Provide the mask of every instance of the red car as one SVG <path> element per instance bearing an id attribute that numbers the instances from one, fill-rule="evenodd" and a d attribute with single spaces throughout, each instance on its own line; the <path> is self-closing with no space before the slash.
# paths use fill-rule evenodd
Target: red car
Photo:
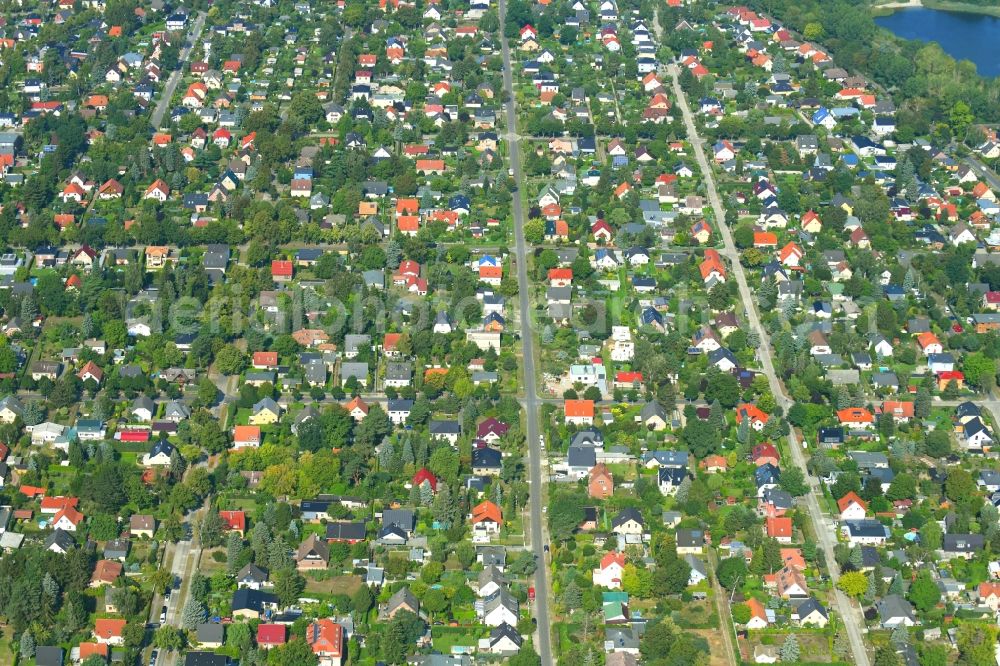
<path id="1" fill-rule="evenodd" d="M 528 590 L 528 599 L 532 601 L 535 599 L 535 588 L 533 587 L 529 587 Z"/>
<path id="2" fill-rule="evenodd" d="M 964 330 L 960 323 L 954 323 L 952 327 L 952 330 L 956 333 L 962 333 Z"/>

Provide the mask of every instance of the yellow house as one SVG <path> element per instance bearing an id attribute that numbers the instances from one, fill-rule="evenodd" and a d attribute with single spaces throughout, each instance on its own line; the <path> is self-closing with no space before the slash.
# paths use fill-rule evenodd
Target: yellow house
<path id="1" fill-rule="evenodd" d="M 170 248 L 166 246 L 148 246 L 145 251 L 146 263 L 147 270 L 151 270 L 163 268 L 169 258 L 170 252 Z"/>
<path id="2" fill-rule="evenodd" d="M 706 243 L 710 240 L 711 232 L 710 228 L 705 220 L 700 220 L 691 226 L 690 232 L 692 238 L 702 245 Z"/>
<path id="3" fill-rule="evenodd" d="M 518 50 L 529 52 L 534 52 L 539 51 L 540 47 L 537 41 L 533 38 L 529 37 L 518 46 Z"/>
<path id="4" fill-rule="evenodd" d="M 801 221 L 803 230 L 811 234 L 817 234 L 821 232 L 822 228 L 822 222 L 818 215 L 813 211 L 811 210 L 802 216 Z"/>
<path id="5" fill-rule="evenodd" d="M 0 401 L 0 422 L 7 424 L 13 423 L 23 412 L 23 407 L 18 399 L 12 396 L 9 396 Z"/>
<path id="6" fill-rule="evenodd" d="M 248 420 L 251 425 L 267 425 L 277 423 L 279 419 L 281 410 L 279 405 L 272 398 L 264 398 L 253 406 L 251 415 Z"/>

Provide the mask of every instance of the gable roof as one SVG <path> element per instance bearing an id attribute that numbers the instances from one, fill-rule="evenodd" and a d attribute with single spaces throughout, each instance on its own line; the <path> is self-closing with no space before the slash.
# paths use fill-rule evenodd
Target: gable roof
<path id="1" fill-rule="evenodd" d="M 841 498 L 837 500 L 838 509 L 842 512 L 846 510 L 851 504 L 857 504 L 867 511 L 869 505 L 865 501 L 854 492 L 850 491 Z"/>
<path id="2" fill-rule="evenodd" d="M 472 522 L 475 524 L 487 521 L 494 522 L 498 524 L 502 522 L 502 513 L 500 507 L 490 501 L 486 500 L 474 507 L 472 513 Z"/>

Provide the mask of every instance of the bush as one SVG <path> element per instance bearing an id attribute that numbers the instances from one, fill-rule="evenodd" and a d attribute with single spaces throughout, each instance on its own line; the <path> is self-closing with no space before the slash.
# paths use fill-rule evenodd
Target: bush
<path id="1" fill-rule="evenodd" d="M 226 553 L 218 550 L 212 553 L 212 559 L 217 563 L 225 563 L 227 559 Z"/>

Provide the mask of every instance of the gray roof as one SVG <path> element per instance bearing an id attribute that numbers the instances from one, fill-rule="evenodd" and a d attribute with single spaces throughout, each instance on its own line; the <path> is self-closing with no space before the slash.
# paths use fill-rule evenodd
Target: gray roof
<path id="1" fill-rule="evenodd" d="M 645 524 L 644 520 L 639 510 L 631 507 L 629 507 L 624 509 L 612 519 L 612 528 L 615 528 L 630 520 L 634 520 L 641 525 Z"/>
<path id="2" fill-rule="evenodd" d="M 256 414 L 265 409 L 268 409 L 276 414 L 280 414 L 280 408 L 276 402 L 270 397 L 265 397 L 252 406 L 252 412 Z"/>
<path id="3" fill-rule="evenodd" d="M 366 536 L 366 528 L 363 522 L 333 521 L 326 524 L 326 539 L 352 540 L 364 540 Z"/>
<path id="4" fill-rule="evenodd" d="M 17 414 L 23 413 L 23 406 L 19 399 L 14 396 L 8 396 L 0 400 L 0 410 L 7 408 Z"/>
<path id="5" fill-rule="evenodd" d="M 386 374 L 386 380 L 410 380 L 414 371 L 409 363 L 401 362 L 387 363 Z"/>
<path id="6" fill-rule="evenodd" d="M 454 435 L 460 434 L 461 427 L 458 421 L 454 420 L 432 420 L 429 424 L 429 432 L 432 434 L 441 434 L 445 435 L 456 434 Z"/>
<path id="7" fill-rule="evenodd" d="M 130 547 L 130 541 L 127 539 L 115 539 L 107 542 L 103 551 L 105 557 L 112 558 L 123 557 L 127 555 Z"/>
<path id="8" fill-rule="evenodd" d="M 156 409 L 155 403 L 147 395 L 141 395 L 134 400 L 131 407 L 132 411 L 143 409 L 147 410 L 152 413 L 155 413 Z"/>
<path id="9" fill-rule="evenodd" d="M 657 450 L 655 451 L 648 451 L 642 454 L 642 460 L 643 464 L 647 464 L 652 461 L 656 461 L 660 466 L 686 468 L 688 465 L 689 457 L 688 452 L 684 451 L 664 450 Z"/>
<path id="10" fill-rule="evenodd" d="M 500 585 L 506 584 L 506 577 L 495 566 L 491 565 L 484 568 L 478 575 L 478 585 L 481 590 L 483 588 L 491 582 L 494 582 Z"/>
<path id="11" fill-rule="evenodd" d="M 828 613 L 824 606 L 817 601 L 814 597 L 810 597 L 797 606 L 796 611 L 800 619 L 807 616 L 817 610 L 824 618 L 828 618 Z"/>
<path id="12" fill-rule="evenodd" d="M 490 644 L 494 645 L 504 638 L 509 638 L 516 646 L 521 646 L 523 639 L 516 629 L 506 622 L 504 622 L 493 628 L 490 633 Z"/>
<path id="13" fill-rule="evenodd" d="M 853 536 L 870 537 L 889 537 L 889 529 L 877 520 L 873 519 L 862 519 L 860 520 L 847 520 L 844 524 L 849 534 Z"/>
<path id="14" fill-rule="evenodd" d="M 225 270 L 230 257 L 230 249 L 228 245 L 222 244 L 211 244 L 206 247 L 203 263 L 206 269 L 218 269 Z"/>
<path id="15" fill-rule="evenodd" d="M 665 421 L 668 419 L 665 411 L 659 403 L 655 401 L 650 401 L 644 404 L 640 412 L 640 416 L 643 422 L 647 421 L 651 418 L 658 417 Z"/>
<path id="16" fill-rule="evenodd" d="M 164 414 L 168 417 L 174 416 L 180 418 L 188 418 L 191 414 L 190 408 L 184 403 L 178 400 L 172 400 L 166 406 Z"/>
<path id="17" fill-rule="evenodd" d="M 343 362 L 340 367 L 340 375 L 342 380 L 352 377 L 356 377 L 361 381 L 367 381 L 368 375 L 368 362 Z"/>
<path id="18" fill-rule="evenodd" d="M 625 627 L 610 625 L 606 625 L 605 630 L 605 642 L 606 646 L 610 646 L 612 651 L 627 649 L 639 649 L 640 639 L 637 628 Z"/>
<path id="19" fill-rule="evenodd" d="M 382 522 L 383 526 L 395 525 L 406 531 L 407 533 L 412 532 L 415 527 L 415 517 L 413 509 L 386 509 L 382 515 Z"/>
<path id="20" fill-rule="evenodd" d="M 762 498 L 764 502 L 772 505 L 777 508 L 791 509 L 794 505 L 794 500 L 788 492 L 778 488 L 767 488 L 764 492 Z"/>
<path id="21" fill-rule="evenodd" d="M 381 270 L 367 270 L 362 273 L 362 277 L 365 285 L 380 288 L 384 287 L 384 272 Z"/>
<path id="22" fill-rule="evenodd" d="M 488 613 L 500 606 L 504 606 L 508 610 L 517 616 L 519 609 L 519 605 L 517 600 L 505 587 L 501 587 L 499 590 L 485 600 L 484 607 L 485 612 Z"/>
<path id="23" fill-rule="evenodd" d="M 677 547 L 699 547 L 704 546 L 705 540 L 705 533 L 701 530 L 684 528 L 676 530 L 675 541 Z"/>
<path id="24" fill-rule="evenodd" d="M 64 652 L 63 648 L 56 646 L 40 646 L 36 648 L 35 663 L 39 666 L 63 666 Z"/>
<path id="25" fill-rule="evenodd" d="M 484 447 L 480 448 L 474 448 L 472 452 L 472 467 L 475 469 L 500 469 L 502 466 L 502 457 L 500 451 L 489 447 Z"/>
<path id="26" fill-rule="evenodd" d="M 346 334 L 344 340 L 344 349 L 347 351 L 357 351 L 362 347 L 371 345 L 371 336 L 366 334 Z"/>
<path id="27" fill-rule="evenodd" d="M 567 464 L 571 467 L 585 467 L 589 469 L 596 464 L 596 451 L 591 447 L 572 446 L 568 449 L 567 458 Z"/>
<path id="28" fill-rule="evenodd" d="M 327 369 L 325 363 L 320 359 L 314 359 L 305 365 L 305 375 L 307 380 L 316 383 L 325 383 L 327 374 Z"/>
<path id="29" fill-rule="evenodd" d="M 684 559 L 693 570 L 706 577 L 708 576 L 707 568 L 704 562 L 693 555 L 689 554 L 684 557 Z"/>
<path id="30" fill-rule="evenodd" d="M 248 563 L 238 572 L 236 577 L 238 581 L 249 581 L 264 582 L 268 580 L 268 572 L 260 567 L 253 563 Z"/>
<path id="31" fill-rule="evenodd" d="M 52 545 L 58 545 L 60 549 L 67 551 L 75 546 L 75 542 L 72 536 L 67 532 L 59 528 L 56 528 L 45 541 L 45 545 L 46 549 L 51 548 Z"/>
<path id="32" fill-rule="evenodd" d="M 851 451 L 847 454 L 857 465 L 860 468 L 875 467 L 887 467 L 889 463 L 885 454 L 879 452 Z"/>
<path id="33" fill-rule="evenodd" d="M 895 618 L 908 618 L 911 620 L 915 620 L 912 607 L 908 601 L 900 595 L 893 594 L 882 598 L 876 604 L 876 608 L 883 623 L 891 620 Z"/>
<path id="34" fill-rule="evenodd" d="M 983 549 L 984 545 L 984 537 L 980 534 L 945 534 L 942 540 L 942 551 L 947 552 L 963 552 L 974 553 Z"/>
<path id="35" fill-rule="evenodd" d="M 400 589 L 390 597 L 387 603 L 387 608 L 390 612 L 395 609 L 401 606 L 406 606 L 415 610 L 419 609 L 419 602 L 408 586 Z"/>
<path id="36" fill-rule="evenodd" d="M 217 623 L 210 623 L 206 622 L 198 625 L 196 631 L 197 642 L 202 643 L 222 643 L 224 639 L 224 625 Z"/>

